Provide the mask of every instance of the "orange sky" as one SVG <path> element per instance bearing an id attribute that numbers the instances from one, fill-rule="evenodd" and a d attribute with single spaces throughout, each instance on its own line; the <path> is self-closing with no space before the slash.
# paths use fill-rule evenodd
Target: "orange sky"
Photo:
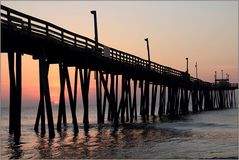
<path id="1" fill-rule="evenodd" d="M 3 1 L 2 4 L 25 13 L 53 23 L 69 30 L 88 37 L 94 40 L 93 17 L 90 11 L 94 9 L 97 10 L 99 37 L 100 42 L 112 47 L 143 58 L 147 58 L 146 44 L 144 38 L 149 37 L 151 57 L 152 61 L 184 71 L 186 62 L 185 58 L 189 57 L 189 71 L 192 76 L 195 76 L 195 63 L 197 60 L 199 78 L 208 81 L 213 81 L 215 69 L 219 74 L 222 68 L 225 73 L 229 73 L 231 82 L 238 82 L 238 1 L 213 1 L 209 2 L 203 1 L 188 1 L 184 2 L 180 1 L 177 2 L 173 1 L 168 2 L 158 1 L 140 1 L 136 2 L 132 1 L 114 2 L 110 1 L 90 2 L 73 1 L 69 2 L 64 1 L 60 2 L 50 2 L 46 1 L 32 2 L 23 1 L 17 2 L 9 2 Z M 24 55 L 23 62 L 23 103 L 32 103 L 37 104 L 39 95 L 38 62 L 34 60 L 29 56 Z M 1 54 L 1 93 L 2 103 L 8 103 L 9 89 L 9 83 L 7 58 L 6 54 Z M 49 75 L 51 90 L 51 97 L 53 102 L 57 102 L 59 98 L 58 66 L 51 66 Z M 95 90 L 91 89 L 91 94 L 95 94 Z M 95 83 L 93 78 L 91 84 Z M 71 71 L 72 76 L 75 71 Z"/>

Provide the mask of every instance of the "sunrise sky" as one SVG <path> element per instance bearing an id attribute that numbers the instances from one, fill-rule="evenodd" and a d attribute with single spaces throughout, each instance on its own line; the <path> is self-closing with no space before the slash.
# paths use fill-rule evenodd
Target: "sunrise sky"
<path id="1" fill-rule="evenodd" d="M 124 1 L 120 2 L 108 1 L 88 2 L 90 1 L 64 1 L 60 2 L 56 1 L 40 1 L 36 2 L 22 1 L 10 1 L 12 2 L 1 1 L 1 4 L 30 15 L 45 20 L 76 33 L 94 39 L 93 16 L 89 11 L 96 10 L 98 23 L 99 41 L 106 45 L 146 59 L 147 53 L 145 38 L 149 38 L 149 42 L 151 55 L 151 60 L 160 64 L 172 67 L 182 71 L 186 71 L 186 62 L 185 58 L 189 57 L 189 71 L 192 76 L 196 75 L 195 66 L 196 60 L 198 65 L 198 74 L 200 79 L 212 82 L 214 81 L 214 71 L 217 71 L 221 78 L 221 69 L 230 75 L 230 82 L 238 82 L 238 1 L 170 1 L 166 2 L 162 1 Z M 28 104 L 37 104 L 39 99 L 38 61 L 32 60 L 31 56 L 24 55 L 23 60 L 23 103 Z M 8 64 L 6 54 L 1 54 L 1 100 L 3 105 L 8 104 L 9 90 Z M 59 100 L 59 81 L 58 66 L 51 66 L 49 76 L 51 88 L 51 97 L 54 104 Z M 91 92 L 95 92 L 93 84 Z"/>

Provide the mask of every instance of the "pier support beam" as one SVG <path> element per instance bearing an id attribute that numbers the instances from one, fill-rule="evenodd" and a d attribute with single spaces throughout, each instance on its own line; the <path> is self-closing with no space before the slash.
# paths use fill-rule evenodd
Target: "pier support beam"
<path id="1" fill-rule="evenodd" d="M 115 84 L 114 86 L 115 80 L 115 78 L 113 74 L 111 74 L 110 77 L 111 77 L 110 86 L 110 98 L 109 105 L 110 113 L 109 111 L 110 117 L 110 121 L 115 121 L 115 119 L 117 116 L 117 108 L 115 94 L 115 90 L 114 88 Z"/>
<path id="2" fill-rule="evenodd" d="M 104 78 L 104 77 L 101 71 L 99 72 L 102 74 L 100 74 L 102 82 L 105 92 L 105 94 L 109 101 L 109 107 L 111 108 L 113 120 L 114 126 L 116 130 L 118 127 L 118 118 L 117 109 L 115 97 L 114 90 L 113 88 L 109 89 L 112 91 L 109 92 L 106 81 Z M 115 86 L 113 84 L 114 79 L 112 74 L 111 76 L 111 82 L 112 80 L 111 86 Z"/>
<path id="3" fill-rule="evenodd" d="M 49 67 L 49 63 L 42 61 L 40 62 L 42 63 L 41 66 L 42 66 L 44 71 L 43 70 L 43 75 L 42 75 L 44 80 L 43 81 L 45 93 L 45 97 L 46 107 L 48 123 L 49 137 L 53 138 L 55 135 L 54 129 L 54 125 L 52 109 L 50 95 L 49 84 L 48 79 Z"/>
<path id="4" fill-rule="evenodd" d="M 225 107 L 225 103 L 224 94 L 224 90 L 219 90 L 219 103 L 220 101 L 219 105 L 219 109 L 224 109 Z"/>
<path id="5" fill-rule="evenodd" d="M 60 133 L 61 129 L 61 123 L 63 118 L 63 125 L 66 127 L 67 122 L 66 119 L 65 98 L 65 94 L 64 96 L 65 90 L 65 80 L 67 86 L 69 99 L 71 111 L 73 127 L 74 127 L 74 133 L 78 133 L 78 127 L 76 115 L 76 108 L 77 90 L 77 76 L 78 70 L 79 69 L 75 68 L 75 77 L 74 82 L 75 80 L 74 89 L 74 98 L 73 95 L 71 87 L 69 74 L 67 66 L 63 64 L 59 64 L 60 80 L 60 93 L 59 108 L 57 125 L 57 129 Z"/>
<path id="6" fill-rule="evenodd" d="M 97 110 L 97 123 L 99 124 L 104 122 L 102 115 L 102 91 L 101 87 L 102 89 L 101 84 L 101 76 L 98 75 L 101 74 L 97 71 L 95 71 L 96 87 L 96 94 Z"/>
<path id="7" fill-rule="evenodd" d="M 164 85 L 160 85 L 160 89 L 159 100 L 159 106 L 158 113 L 160 117 L 161 119 L 162 117 L 165 113 L 165 109 L 166 95 L 166 86 Z"/>
<path id="8" fill-rule="evenodd" d="M 180 88 L 179 87 L 175 87 L 175 93 L 174 91 L 175 101 L 174 107 L 175 111 L 175 115 L 177 115 L 178 117 L 179 113 L 179 108 L 180 94 Z"/>
<path id="9" fill-rule="evenodd" d="M 66 79 L 66 84 L 67 86 L 69 99 L 71 111 L 72 118 L 72 122 L 74 129 L 74 133 L 78 133 L 78 126 L 76 114 L 76 108 L 77 92 L 77 75 L 78 71 L 77 73 L 78 68 L 75 68 L 75 76 L 74 93 L 74 97 L 73 95 L 71 87 L 69 74 L 67 66 L 64 66 L 65 77 Z"/>
<path id="10" fill-rule="evenodd" d="M 236 91 L 234 89 L 233 95 L 234 99 L 233 97 L 234 101 L 233 99 L 234 103 L 234 108 L 237 108 L 237 104 L 238 106 L 236 99 Z"/>
<path id="11" fill-rule="evenodd" d="M 65 72 L 63 67 L 64 67 L 62 63 L 59 63 L 59 68 L 60 86 L 60 90 L 59 105 L 58 116 L 57 125 L 57 129 L 60 133 L 61 129 L 61 124 L 63 119 L 63 124 L 65 128 L 67 124 L 66 116 L 65 101 L 65 94 L 64 96 L 65 90 Z"/>
<path id="12" fill-rule="evenodd" d="M 8 54 L 9 73 L 10 83 L 10 93 L 9 120 L 9 133 L 13 133 L 14 135 L 14 140 L 17 141 L 19 140 L 21 133 L 21 107 L 22 87 L 22 64 L 21 53 L 17 52 L 16 55 L 16 66 L 14 70 L 14 53 L 13 51 L 9 51 Z M 15 70 L 16 72 L 16 77 L 14 74 Z"/>
<path id="13" fill-rule="evenodd" d="M 200 113 L 202 110 L 203 112 L 203 107 L 202 109 L 203 103 L 203 91 L 201 90 L 199 90 L 199 94 L 198 101 L 199 105 L 198 103 Z"/>
<path id="14" fill-rule="evenodd" d="M 189 112 L 188 106 L 189 104 L 188 90 L 186 88 L 182 88 L 181 91 L 181 96 L 180 105 L 180 109 L 179 109 L 181 114 L 183 115 L 187 115 Z"/>
<path id="15" fill-rule="evenodd" d="M 127 106 L 126 102 L 126 98 L 127 94 L 126 89 L 127 91 L 127 85 L 126 78 L 123 74 L 122 77 L 121 81 L 122 80 L 121 86 L 122 84 L 121 92 L 121 96 L 118 112 L 118 116 L 120 113 L 121 117 L 120 115 L 121 119 L 121 123 L 124 123 L 125 121 L 125 112 L 127 107 L 126 104 Z"/>
<path id="16" fill-rule="evenodd" d="M 179 99 L 178 101 L 179 96 L 178 87 L 174 86 L 172 87 L 168 87 L 168 98 L 167 111 L 169 118 L 174 119 L 175 117 L 178 113 L 178 109 L 179 101 L 178 103 Z"/>
<path id="17" fill-rule="evenodd" d="M 173 90 L 172 86 L 168 86 L 168 94 L 167 109 L 167 114 L 169 118 L 173 118 L 174 110 L 174 101 Z"/>
<path id="18" fill-rule="evenodd" d="M 15 116 L 14 107 L 16 107 L 16 85 L 15 80 L 16 82 L 14 71 L 14 52 L 12 51 L 11 50 L 8 54 L 8 59 L 9 71 L 10 87 L 10 96 L 9 113 L 9 133 L 14 133 L 15 129 Z"/>
<path id="19" fill-rule="evenodd" d="M 136 100 L 137 94 L 137 90 L 136 92 L 137 88 L 137 80 L 134 80 L 134 86 L 133 99 L 133 105 L 134 119 L 137 120 L 137 98 Z"/>
<path id="20" fill-rule="evenodd" d="M 115 91 L 115 96 L 116 98 L 115 97 L 116 105 L 116 111 L 119 111 L 117 110 L 118 108 L 118 75 L 116 75 L 116 83 L 115 88 L 116 86 Z"/>
<path id="21" fill-rule="evenodd" d="M 152 84 L 152 93 L 151 97 L 152 95 L 151 106 L 151 115 L 154 116 L 155 114 L 156 99 L 157 95 L 157 91 L 158 85 L 156 84 Z"/>
<path id="22" fill-rule="evenodd" d="M 147 79 L 145 82 L 145 96 L 144 94 L 145 98 L 145 107 L 146 117 L 148 121 L 149 119 L 149 82 Z"/>
<path id="23" fill-rule="evenodd" d="M 140 96 L 140 114 L 144 119 L 145 115 L 144 117 L 145 112 L 144 114 L 144 106 L 145 100 L 144 96 L 145 98 L 144 93 L 144 85 L 143 80 L 140 80 L 139 84 L 140 92 L 141 93 Z"/>
<path id="24" fill-rule="evenodd" d="M 75 77 L 74 92 L 74 100 L 73 107 L 70 107 L 73 109 L 71 110 L 72 116 L 72 121 L 74 128 L 74 132 L 77 133 L 78 133 L 78 124 L 76 115 L 76 111 L 77 97 L 77 83 L 78 79 L 77 81 L 78 77 L 77 79 L 78 75 L 78 69 L 79 68 L 75 67 Z"/>
<path id="25" fill-rule="evenodd" d="M 38 108 L 37 115 L 34 127 L 34 129 L 37 133 L 38 131 L 39 121 L 41 118 L 41 134 L 44 135 L 45 133 L 45 104 L 44 100 L 45 98 L 44 91 L 43 76 L 42 78 L 43 69 L 41 65 L 40 60 L 39 61 L 39 72 L 40 94 L 40 99 Z"/>
<path id="26" fill-rule="evenodd" d="M 198 111 L 198 91 L 199 90 L 196 89 L 192 90 L 192 107 L 193 113 L 197 113 Z"/>
<path id="27" fill-rule="evenodd" d="M 51 104 L 49 87 L 48 76 L 49 68 L 49 64 L 47 61 L 47 59 L 41 57 L 39 60 L 39 64 L 40 80 L 40 100 L 39 107 L 35 124 L 34 130 L 37 132 L 38 132 L 39 119 L 41 118 L 43 123 L 42 126 L 42 130 L 44 129 L 43 124 L 44 124 L 43 120 L 44 122 L 44 101 L 45 99 L 46 108 L 48 123 L 49 137 L 52 138 L 55 136 L 54 127 L 53 117 Z M 44 131 L 43 132 L 44 134 Z"/>
<path id="28" fill-rule="evenodd" d="M 129 78 L 127 78 L 127 93 L 126 91 L 127 95 L 126 98 L 127 96 L 127 101 L 126 102 L 128 105 L 130 117 L 130 122 L 133 122 L 134 112 L 133 103 L 132 105 L 133 101 L 132 103 L 131 88 L 131 79 Z"/>
<path id="29" fill-rule="evenodd" d="M 219 104 L 219 103 L 218 99 L 219 101 L 218 96 L 218 90 L 212 90 L 211 93 L 213 101 L 213 106 L 209 106 L 209 110 L 212 110 L 218 108 Z M 208 96 L 209 98 L 209 93 Z"/>
<path id="30" fill-rule="evenodd" d="M 86 130 L 88 130 L 89 126 L 89 118 L 88 114 L 90 113 L 88 113 L 89 107 L 89 97 L 88 95 L 89 91 L 90 77 L 90 73 L 91 71 L 87 69 L 84 69 L 84 74 L 83 72 L 80 68 L 80 77 L 81 83 L 82 95 L 84 110 L 83 121 L 85 129 Z"/>
<path id="31" fill-rule="evenodd" d="M 106 91 L 104 91 L 104 97 L 103 97 L 103 111 L 102 111 L 102 122 L 104 123 L 104 120 L 105 120 L 105 110 L 106 110 L 106 98 L 108 97 L 106 96 Z M 106 74 L 105 82 L 106 86 L 108 86 L 108 74 Z M 103 75 L 101 77 L 103 77 Z M 102 80 L 101 80 L 102 81 Z M 103 82 L 102 82 L 103 83 Z M 109 100 L 108 101 L 109 101 Z M 109 119 L 108 120 L 109 120 Z"/>

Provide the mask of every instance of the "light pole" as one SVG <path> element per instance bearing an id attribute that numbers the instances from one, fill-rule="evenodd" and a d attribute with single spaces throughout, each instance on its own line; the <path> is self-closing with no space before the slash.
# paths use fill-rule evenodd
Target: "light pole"
<path id="1" fill-rule="evenodd" d="M 101 102 L 100 95 L 101 89 L 100 82 L 101 84 L 100 80 L 101 82 L 100 77 L 101 75 L 97 69 L 95 72 L 95 74 L 96 86 L 96 91 L 97 101 L 96 99 L 97 107 L 97 113 L 101 113 Z M 91 11 L 91 15 L 92 13 L 94 17 L 94 22 L 95 38 L 95 52 L 97 55 L 98 49 L 98 37 L 97 22 L 97 15 L 95 10 Z M 101 123 L 102 121 L 102 116 L 101 118 L 100 114 L 97 114 L 98 123 Z"/>
<path id="2" fill-rule="evenodd" d="M 197 67 L 197 61 L 195 65 L 196 71 L 196 77 L 198 80 L 198 76 Z"/>
<path id="3" fill-rule="evenodd" d="M 148 38 L 145 39 L 145 40 L 147 44 L 147 48 L 148 56 L 149 66 L 150 68 L 150 56 L 149 45 Z"/>
<path id="4" fill-rule="evenodd" d="M 226 75 L 228 77 L 226 77 L 228 80 L 229 82 L 229 74 L 227 72 Z"/>
<path id="5" fill-rule="evenodd" d="M 98 48 L 98 36 L 97 23 L 97 15 L 95 10 L 91 11 L 91 14 L 95 15 L 94 16 L 94 23 L 95 37 L 95 49 L 97 52 Z"/>
<path id="6" fill-rule="evenodd" d="M 217 75 L 217 71 L 215 71 L 215 76 L 214 74 L 215 79 L 215 83 L 216 83 Z"/>
<path id="7" fill-rule="evenodd" d="M 188 73 L 188 58 L 186 58 L 186 73 Z"/>
<path id="8" fill-rule="evenodd" d="M 221 70 L 222 76 L 222 81 L 223 79 L 223 70 Z"/>
<path id="9" fill-rule="evenodd" d="M 92 9 L 91 14 L 93 14 L 94 18 L 94 24 L 95 38 L 95 53 L 97 53 L 98 49 L 98 36 L 97 21 L 97 15 L 95 10 L 93 10 Z M 97 81 L 98 78 L 98 71 L 95 71 L 95 75 L 94 76 Z"/>

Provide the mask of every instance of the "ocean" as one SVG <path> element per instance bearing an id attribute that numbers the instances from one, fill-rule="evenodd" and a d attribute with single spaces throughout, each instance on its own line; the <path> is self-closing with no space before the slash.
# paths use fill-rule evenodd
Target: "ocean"
<path id="1" fill-rule="evenodd" d="M 19 143 L 15 143 L 12 136 L 8 132 L 8 107 L 1 107 L 1 159 L 19 158 L 22 159 L 83 159 L 87 158 L 94 159 L 179 159 L 196 159 L 200 158 L 205 159 L 216 158 L 238 159 L 238 108 L 203 112 L 196 114 L 192 114 L 183 117 L 177 120 L 167 121 L 160 121 L 158 117 L 154 118 L 150 117 L 149 122 L 143 123 L 139 116 L 137 121 L 133 123 L 120 124 L 118 131 L 114 131 L 112 124 L 108 122 L 102 126 L 96 125 L 96 108 L 90 108 L 90 128 L 88 132 L 84 132 L 82 121 L 82 115 L 78 113 L 79 129 L 79 133 L 76 135 L 74 134 L 69 111 L 67 113 L 68 127 L 59 134 L 56 130 L 56 135 L 54 139 L 49 139 L 47 130 L 45 136 L 35 133 L 33 129 L 36 115 L 36 107 L 22 107 L 22 135 Z M 54 123 L 56 124 L 57 107 L 53 107 L 54 119 Z"/>

